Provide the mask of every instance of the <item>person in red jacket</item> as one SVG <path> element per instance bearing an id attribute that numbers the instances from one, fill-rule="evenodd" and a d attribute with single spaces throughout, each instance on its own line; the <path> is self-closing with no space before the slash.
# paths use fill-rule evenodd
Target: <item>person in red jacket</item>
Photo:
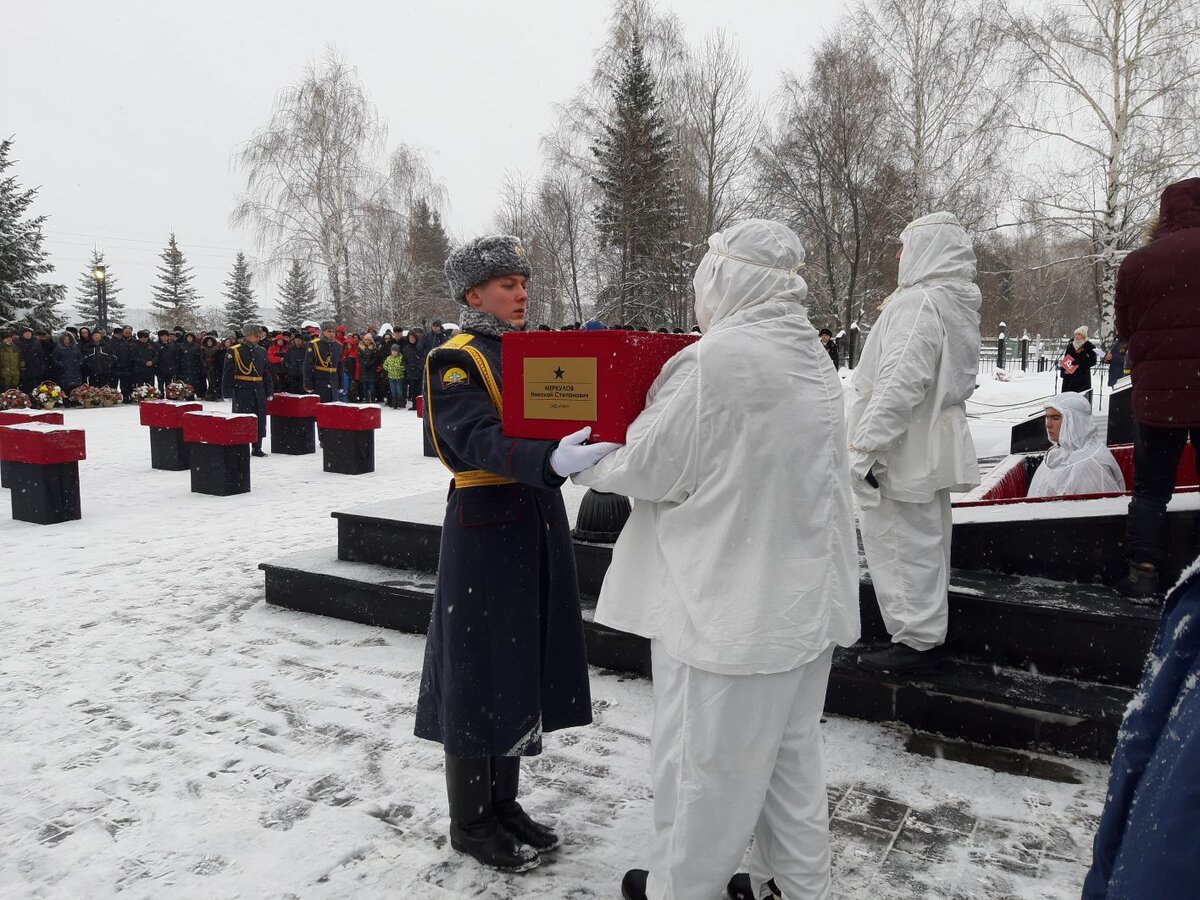
<path id="1" fill-rule="evenodd" d="M 267 348 L 267 359 L 277 389 L 289 389 L 286 380 L 283 364 L 283 355 L 286 351 L 288 346 L 288 340 L 282 333 L 276 332 Z"/>
<path id="2" fill-rule="evenodd" d="M 357 341 L 357 336 L 352 333 L 347 336 L 344 332 L 338 336 L 342 346 L 343 376 L 343 393 L 342 400 L 347 401 L 353 399 L 351 395 L 352 386 L 356 389 L 358 376 Z"/>
<path id="3" fill-rule="evenodd" d="M 1147 244 L 1127 256 L 1118 270 L 1115 299 L 1116 331 L 1129 342 L 1126 367 L 1131 369 L 1133 393 L 1132 403 L 1136 426 L 1133 489 L 1127 521 L 1126 541 L 1130 572 L 1118 588 L 1137 601 L 1159 596 L 1159 570 L 1164 554 L 1165 508 L 1175 489 L 1175 478 L 1181 454 L 1190 438 L 1194 449 L 1200 449 L 1200 177 L 1170 185 L 1162 194 L 1158 221 L 1153 225 Z M 1197 468 L 1200 473 L 1200 453 L 1196 454 Z"/>

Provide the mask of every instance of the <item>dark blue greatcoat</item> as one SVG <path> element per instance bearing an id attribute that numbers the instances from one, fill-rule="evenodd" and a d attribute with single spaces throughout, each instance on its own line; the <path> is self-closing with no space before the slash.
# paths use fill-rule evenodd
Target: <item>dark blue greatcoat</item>
<path id="1" fill-rule="evenodd" d="M 1167 598 L 1159 628 L 1137 696 L 1126 713 L 1114 755 L 1107 798 L 1094 843 L 1093 863 L 1084 883 L 1083 900 L 1128 900 L 1200 897 L 1200 568 L 1196 568 Z"/>
<path id="2" fill-rule="evenodd" d="M 317 394 L 320 402 L 334 402 L 340 390 L 340 383 L 342 367 L 342 347 L 338 342 L 321 337 L 310 341 L 306 348 L 303 369 L 304 392 Z M 325 368 L 337 370 L 331 373 L 318 370 Z"/>
<path id="3" fill-rule="evenodd" d="M 222 397 L 232 398 L 232 413 L 254 413 L 258 418 L 258 441 L 254 446 L 258 448 L 266 434 L 266 401 L 274 392 L 273 381 L 268 364 L 266 351 L 260 346 L 244 343 L 232 346 L 227 352 L 222 381 Z"/>
<path id="4" fill-rule="evenodd" d="M 539 755 L 543 733 L 591 723 L 589 680 L 572 539 L 559 487 L 563 482 L 547 464 L 556 442 L 506 438 L 485 377 L 458 337 L 430 353 L 425 382 L 425 429 L 443 462 L 456 473 L 486 473 L 511 479 L 513 483 L 451 488 L 442 533 L 437 584 L 416 716 L 416 736 L 442 743 L 448 755 L 463 757 Z M 483 355 L 500 390 L 500 340 L 475 334 L 468 344 Z"/>

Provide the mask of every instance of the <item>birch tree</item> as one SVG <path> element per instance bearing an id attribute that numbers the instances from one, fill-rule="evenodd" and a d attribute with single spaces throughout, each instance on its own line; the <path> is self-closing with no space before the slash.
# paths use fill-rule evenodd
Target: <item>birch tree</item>
<path id="1" fill-rule="evenodd" d="M 1124 255 L 1138 243 L 1165 184 L 1195 174 L 1200 159 L 1197 96 L 1200 80 L 1200 5 L 1194 0 L 1070 0 L 1027 10 L 1007 10 L 1006 29 L 1024 53 L 1035 89 L 1020 114 L 1019 127 L 1030 139 L 1029 152 L 1035 163 L 1030 192 L 1043 217 L 1033 224 L 1060 228 L 1090 244 L 1093 264 L 1095 313 L 1101 336 L 1111 332 L 1116 271 Z"/>

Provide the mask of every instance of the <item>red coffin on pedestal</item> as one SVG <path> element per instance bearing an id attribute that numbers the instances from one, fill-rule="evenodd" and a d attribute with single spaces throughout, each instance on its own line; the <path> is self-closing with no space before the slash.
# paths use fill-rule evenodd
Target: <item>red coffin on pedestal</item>
<path id="1" fill-rule="evenodd" d="M 319 399 L 316 395 L 297 394 L 276 392 L 268 402 L 266 411 L 268 415 L 286 418 L 316 418 Z"/>
<path id="2" fill-rule="evenodd" d="M 0 426 L 0 461 L 47 465 L 77 462 L 86 458 L 84 430 L 72 429 L 62 425 L 40 422 Z"/>
<path id="3" fill-rule="evenodd" d="M 149 400 L 139 403 L 139 411 L 140 423 L 144 426 L 172 428 L 179 429 L 183 427 L 183 416 L 188 413 L 203 410 L 202 404 L 195 402 L 179 402 L 167 400 Z"/>
<path id="4" fill-rule="evenodd" d="M 696 340 L 699 336 L 616 331 L 510 332 L 502 336 L 503 429 L 506 436 L 557 440 L 589 424 L 592 428 L 592 440 L 624 442 L 628 427 L 644 407 L 647 391 L 668 360 Z"/>
<path id="5" fill-rule="evenodd" d="M 258 439 L 258 423 L 257 416 L 250 414 L 232 414 L 213 412 L 193 412 L 183 415 L 183 435 L 186 442 L 231 446 L 255 443 Z"/>
<path id="6" fill-rule="evenodd" d="M 379 406 L 342 403 L 323 403 L 318 405 L 316 415 L 318 429 L 354 431 L 371 431 L 381 427 L 381 412 Z"/>
<path id="7" fill-rule="evenodd" d="M 24 424 L 30 422 L 39 422 L 62 425 L 64 421 L 63 414 L 59 412 L 29 409 L 0 410 L 0 425 L 11 425 Z"/>

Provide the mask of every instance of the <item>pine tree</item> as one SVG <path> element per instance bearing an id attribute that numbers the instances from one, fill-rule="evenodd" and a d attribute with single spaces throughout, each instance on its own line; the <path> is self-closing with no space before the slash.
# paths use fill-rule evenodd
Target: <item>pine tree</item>
<path id="1" fill-rule="evenodd" d="M 423 198 L 413 203 L 409 227 L 409 254 L 412 266 L 412 278 L 415 316 L 421 323 L 435 319 L 448 320 L 456 319 L 459 305 L 449 294 L 444 272 L 445 263 L 450 251 L 449 241 L 438 215 Z"/>
<path id="2" fill-rule="evenodd" d="M 303 321 L 317 319 L 318 307 L 315 287 L 310 273 L 298 260 L 294 258 L 284 283 L 280 285 L 281 298 L 277 308 L 277 319 L 279 325 L 286 328 L 299 326 Z"/>
<path id="3" fill-rule="evenodd" d="M 198 296 L 193 284 L 192 270 L 178 246 L 174 233 L 170 233 L 168 246 L 159 254 L 163 264 L 158 267 L 159 283 L 152 290 L 151 306 L 160 326 L 169 328 L 177 326 L 192 327 L 198 312 Z"/>
<path id="4" fill-rule="evenodd" d="M 229 277 L 226 281 L 224 295 L 228 301 L 223 308 L 228 325 L 239 332 L 245 324 L 257 321 L 260 317 L 259 308 L 254 298 L 252 286 L 252 276 L 243 252 L 239 251 Z"/>
<path id="5" fill-rule="evenodd" d="M 53 273 L 54 268 L 42 246 L 42 227 L 46 220 L 45 216 L 24 218 L 37 193 L 37 188 L 23 190 L 14 176 L 4 174 L 14 163 L 9 158 L 12 140 L 2 140 L 0 144 L 0 328 L 19 324 L 53 331 L 62 326 L 62 320 L 54 308 L 66 295 L 66 285 L 43 283 L 39 277 Z"/>
<path id="6" fill-rule="evenodd" d="M 104 279 L 108 320 L 110 325 L 122 318 L 124 311 L 124 305 L 116 300 L 116 296 L 121 290 L 111 268 L 106 265 L 103 251 L 94 249 L 89 263 L 81 273 L 77 286 L 77 298 L 74 308 L 74 315 L 77 322 L 93 327 L 99 322 L 100 302 L 99 284 L 95 276 L 95 267 L 103 265 L 106 269 Z"/>
<path id="7" fill-rule="evenodd" d="M 677 289 L 681 256 L 679 234 L 682 223 L 682 204 L 674 164 L 671 138 L 660 109 L 654 76 L 646 59 L 640 36 L 635 30 L 620 79 L 614 89 L 613 106 L 598 143 L 592 149 L 598 163 L 594 179 L 602 195 L 595 212 L 595 222 L 604 245 L 616 252 L 614 279 L 602 292 L 606 308 L 600 311 L 622 320 L 647 326 L 666 325 L 668 294 Z"/>

